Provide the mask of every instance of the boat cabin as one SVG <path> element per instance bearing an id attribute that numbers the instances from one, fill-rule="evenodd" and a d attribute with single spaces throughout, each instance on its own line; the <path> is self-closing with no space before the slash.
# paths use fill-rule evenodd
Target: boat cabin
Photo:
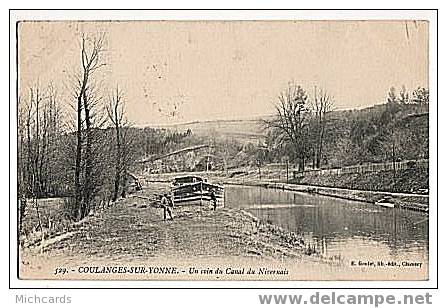
<path id="1" fill-rule="evenodd" d="M 186 176 L 182 177 L 178 177 L 173 180 L 172 184 L 175 186 L 192 184 L 202 182 L 207 182 L 206 179 L 196 176 Z"/>

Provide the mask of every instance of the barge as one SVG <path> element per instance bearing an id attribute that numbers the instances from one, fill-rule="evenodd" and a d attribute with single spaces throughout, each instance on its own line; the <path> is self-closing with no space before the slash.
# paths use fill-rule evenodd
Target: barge
<path id="1" fill-rule="evenodd" d="M 217 207 L 224 207 L 225 199 L 224 187 L 221 185 L 209 183 L 206 179 L 196 176 L 184 176 L 182 177 L 178 177 L 173 180 L 171 186 L 171 193 L 175 206 L 188 205 L 196 205 L 203 206 L 212 205 L 212 195 L 214 194 L 217 203 Z"/>

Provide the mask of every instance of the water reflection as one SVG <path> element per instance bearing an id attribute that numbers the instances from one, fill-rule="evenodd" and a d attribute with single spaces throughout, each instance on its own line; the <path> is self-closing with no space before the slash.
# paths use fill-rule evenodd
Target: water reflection
<path id="1" fill-rule="evenodd" d="M 375 258 L 395 260 L 426 261 L 428 257 L 428 215 L 401 209 L 392 209 L 379 207 L 369 204 L 322 196 L 256 187 L 236 186 L 230 186 L 226 188 L 225 206 L 236 208 L 245 208 L 259 218 L 300 234 L 304 237 L 306 242 L 315 244 L 319 251 L 330 256 L 339 255 L 347 259 L 366 258 Z"/>

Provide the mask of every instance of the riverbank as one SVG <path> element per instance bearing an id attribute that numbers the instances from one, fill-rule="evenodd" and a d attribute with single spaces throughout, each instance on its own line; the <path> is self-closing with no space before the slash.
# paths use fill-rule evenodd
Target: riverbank
<path id="1" fill-rule="evenodd" d="M 415 167 L 396 171 L 390 170 L 384 170 L 362 173 L 342 173 L 338 174 L 326 173 L 320 174 L 312 172 L 306 172 L 298 174 L 296 178 L 292 179 L 290 183 L 319 186 L 343 188 L 356 190 L 375 191 L 383 191 L 401 193 L 419 193 L 428 191 L 429 179 L 428 164 L 421 167 Z"/>
<path id="2" fill-rule="evenodd" d="M 342 185 L 338 185 L 332 180 L 333 186 L 325 186 L 294 183 L 287 183 L 284 181 L 275 180 L 275 177 L 267 177 L 264 172 L 264 180 L 251 176 L 238 176 L 230 177 L 226 176 L 221 172 L 213 172 L 205 173 L 203 172 L 193 173 L 206 178 L 213 182 L 230 185 L 262 186 L 262 187 L 322 195 L 349 200 L 369 203 L 373 205 L 378 201 L 386 197 L 390 197 L 392 202 L 398 207 L 425 213 L 429 212 L 429 194 L 408 193 L 372 190 L 353 189 L 341 187 L 337 187 Z M 149 182 L 155 181 L 168 182 L 177 176 L 184 175 L 179 172 L 174 174 L 157 174 L 146 176 L 145 180 Z"/>
<path id="3" fill-rule="evenodd" d="M 369 203 L 375 206 L 376 202 L 386 197 L 390 197 L 389 201 L 394 203 L 396 207 L 427 213 L 429 210 L 429 199 L 428 195 L 398 193 L 394 193 L 378 191 L 371 191 L 347 189 L 341 188 L 294 184 L 259 182 L 253 181 L 255 182 L 244 182 L 243 185 L 256 186 L 260 186 L 268 188 L 308 193 L 344 199 L 354 201 Z M 238 185 L 242 185 L 239 183 L 234 182 L 226 184 Z"/>
<path id="4" fill-rule="evenodd" d="M 413 280 L 426 279 L 428 263 L 423 259 L 423 264 L 420 268 L 408 270 L 384 267 L 379 268 L 373 267 L 365 268 L 351 265 L 354 258 L 316 247 L 315 242 L 276 226 L 273 222 L 263 221 L 254 216 L 252 211 L 226 207 L 213 211 L 210 207 L 184 206 L 174 208 L 174 220 L 164 221 L 162 209 L 156 207 L 155 197 L 170 187 L 166 183 L 149 182 L 142 191 L 119 200 L 108 208 L 98 209 L 81 221 L 70 225 L 69 231 L 47 238 L 42 242 L 30 243 L 20 251 L 20 279 L 43 279 L 148 280 L 333 280 L 346 279 L 363 280 L 368 279 L 383 280 L 394 279 Z M 407 262 L 407 254 L 403 258 L 395 257 L 396 262 Z M 134 272 L 120 273 L 123 268 Z M 314 245 L 313 247 L 306 245 L 305 241 Z M 352 229 L 345 225 L 344 231 Z M 58 270 L 67 272 L 57 274 Z M 216 275 L 217 269 L 223 269 Z M 140 269 L 135 273 L 134 268 Z M 140 274 L 143 267 L 145 272 Z"/>
<path id="5" fill-rule="evenodd" d="M 175 208 L 173 220 L 163 221 L 163 210 L 154 206 L 155 195 L 168 187 L 162 184 L 156 184 L 146 189 L 142 192 L 117 201 L 111 207 L 93 212 L 81 222 L 73 224 L 68 232 L 29 245 L 21 251 L 21 277 L 28 278 L 38 275 L 50 277 L 54 270 L 53 264 L 68 266 L 76 266 L 81 264 L 114 263 L 124 264 L 131 263 L 164 262 L 171 263 L 180 260 L 212 260 L 213 262 L 235 260 L 244 263 L 258 260 L 277 261 L 293 260 L 299 262 L 306 258 L 308 262 L 319 262 L 324 263 L 339 262 L 339 260 L 325 260 L 317 254 L 313 247 L 306 247 L 302 238 L 296 234 L 260 220 L 244 210 L 224 208 L 213 211 L 210 207 L 184 206 Z"/>

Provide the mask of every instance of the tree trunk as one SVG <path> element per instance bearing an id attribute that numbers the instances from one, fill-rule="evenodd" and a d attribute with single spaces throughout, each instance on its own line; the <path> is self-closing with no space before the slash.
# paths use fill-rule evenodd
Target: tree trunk
<path id="1" fill-rule="evenodd" d="M 86 140 L 85 159 L 84 194 L 84 200 L 82 208 L 82 213 L 81 218 L 83 218 L 87 215 L 91 205 L 91 201 L 93 188 L 92 178 L 92 136 L 91 123 L 90 112 L 86 96 L 84 91 L 84 106 L 86 129 Z"/>
<path id="2" fill-rule="evenodd" d="M 121 196 L 122 198 L 126 198 L 127 190 L 127 168 L 125 168 L 123 172 L 121 177 L 122 183 L 122 191 Z"/>
<path id="3" fill-rule="evenodd" d="M 300 159 L 300 171 L 304 172 L 303 171 L 305 170 L 305 159 L 303 155 L 302 156 Z"/>
<path id="4" fill-rule="evenodd" d="M 321 165 L 321 144 L 318 145 L 318 146 L 316 158 L 316 168 L 319 169 Z"/>
<path id="5" fill-rule="evenodd" d="M 32 158 L 31 139 L 30 118 L 31 116 L 29 112 L 29 117 L 27 121 L 27 164 L 26 168 L 27 174 L 27 181 L 26 190 L 27 196 L 31 196 L 32 190 L 31 186 L 30 186 L 32 182 L 32 173 L 31 169 L 32 163 Z"/>
<path id="6" fill-rule="evenodd" d="M 40 196 L 39 185 L 40 181 L 39 170 L 39 162 L 40 142 L 40 138 L 39 134 L 40 134 L 39 113 L 39 95 L 37 91 L 36 96 L 36 127 L 35 134 L 36 132 L 35 141 L 36 146 L 34 156 L 35 154 L 34 161 L 34 182 L 33 191 L 36 196 Z"/>
<path id="7" fill-rule="evenodd" d="M 45 108 L 44 110 L 43 118 L 42 135 L 42 147 L 40 156 L 39 169 L 39 184 L 38 182 L 40 195 L 42 196 L 46 196 L 47 192 L 46 183 L 46 175 L 47 173 L 45 161 L 47 157 L 47 133 L 48 135 L 47 126 L 47 112 Z"/>
<path id="8" fill-rule="evenodd" d="M 304 171 L 304 152 L 302 148 L 298 142 L 297 141 L 295 146 L 296 148 L 296 152 L 298 155 L 297 159 L 298 161 L 298 171 L 300 172 Z"/>
<path id="9" fill-rule="evenodd" d="M 116 201 L 118 197 L 119 192 L 120 180 L 120 175 L 119 166 L 116 166 L 114 185 L 114 191 L 112 199 L 112 201 Z"/>
<path id="10" fill-rule="evenodd" d="M 119 189 L 121 181 L 121 167 L 119 155 L 118 153 L 117 158 L 115 174 L 114 187 L 114 191 L 112 201 L 116 201 L 118 197 L 119 193 Z M 125 178 L 125 173 L 124 176 Z"/>
<path id="11" fill-rule="evenodd" d="M 325 121 L 323 118 L 323 122 L 321 124 L 321 131 L 319 135 L 318 151 L 317 162 L 317 168 L 320 168 L 321 164 L 322 155 L 323 151 L 323 147 L 325 130 Z"/>
<path id="12" fill-rule="evenodd" d="M 18 155 L 17 169 L 18 180 L 17 182 L 18 186 L 17 190 L 18 194 L 19 210 L 18 216 L 19 226 L 17 232 L 18 238 L 18 242 L 20 245 L 20 235 L 22 234 L 22 230 L 23 220 L 25 215 L 26 203 L 26 198 L 25 194 L 26 194 L 25 178 L 26 174 L 25 175 L 24 160 L 24 137 L 23 126 L 20 126 L 19 134 L 20 138 L 18 142 L 19 142 Z"/>
<path id="13" fill-rule="evenodd" d="M 121 180 L 121 168 L 122 170 L 121 161 L 121 148 L 120 131 L 118 115 L 118 104 L 116 104 L 114 108 L 114 114 L 115 118 L 114 120 L 115 124 L 116 142 L 116 158 L 115 175 L 114 192 L 112 200 L 115 201 L 117 200 L 119 192 L 119 188 Z M 125 189 L 123 186 L 123 198 L 125 195 Z M 124 177 L 125 179 L 126 175 L 124 172 Z"/>
<path id="14" fill-rule="evenodd" d="M 393 135 L 392 149 L 392 153 L 393 169 L 393 190 L 396 184 L 396 165 L 395 148 L 395 142 L 394 137 Z"/>
<path id="15" fill-rule="evenodd" d="M 76 134 L 77 138 L 76 152 L 75 173 L 75 202 L 77 219 L 80 220 L 81 218 L 81 203 L 82 199 L 81 194 L 81 187 L 80 178 L 81 166 L 82 144 L 82 121 L 81 117 L 82 109 L 82 102 L 81 93 L 78 98 L 77 107 L 77 130 Z"/>

